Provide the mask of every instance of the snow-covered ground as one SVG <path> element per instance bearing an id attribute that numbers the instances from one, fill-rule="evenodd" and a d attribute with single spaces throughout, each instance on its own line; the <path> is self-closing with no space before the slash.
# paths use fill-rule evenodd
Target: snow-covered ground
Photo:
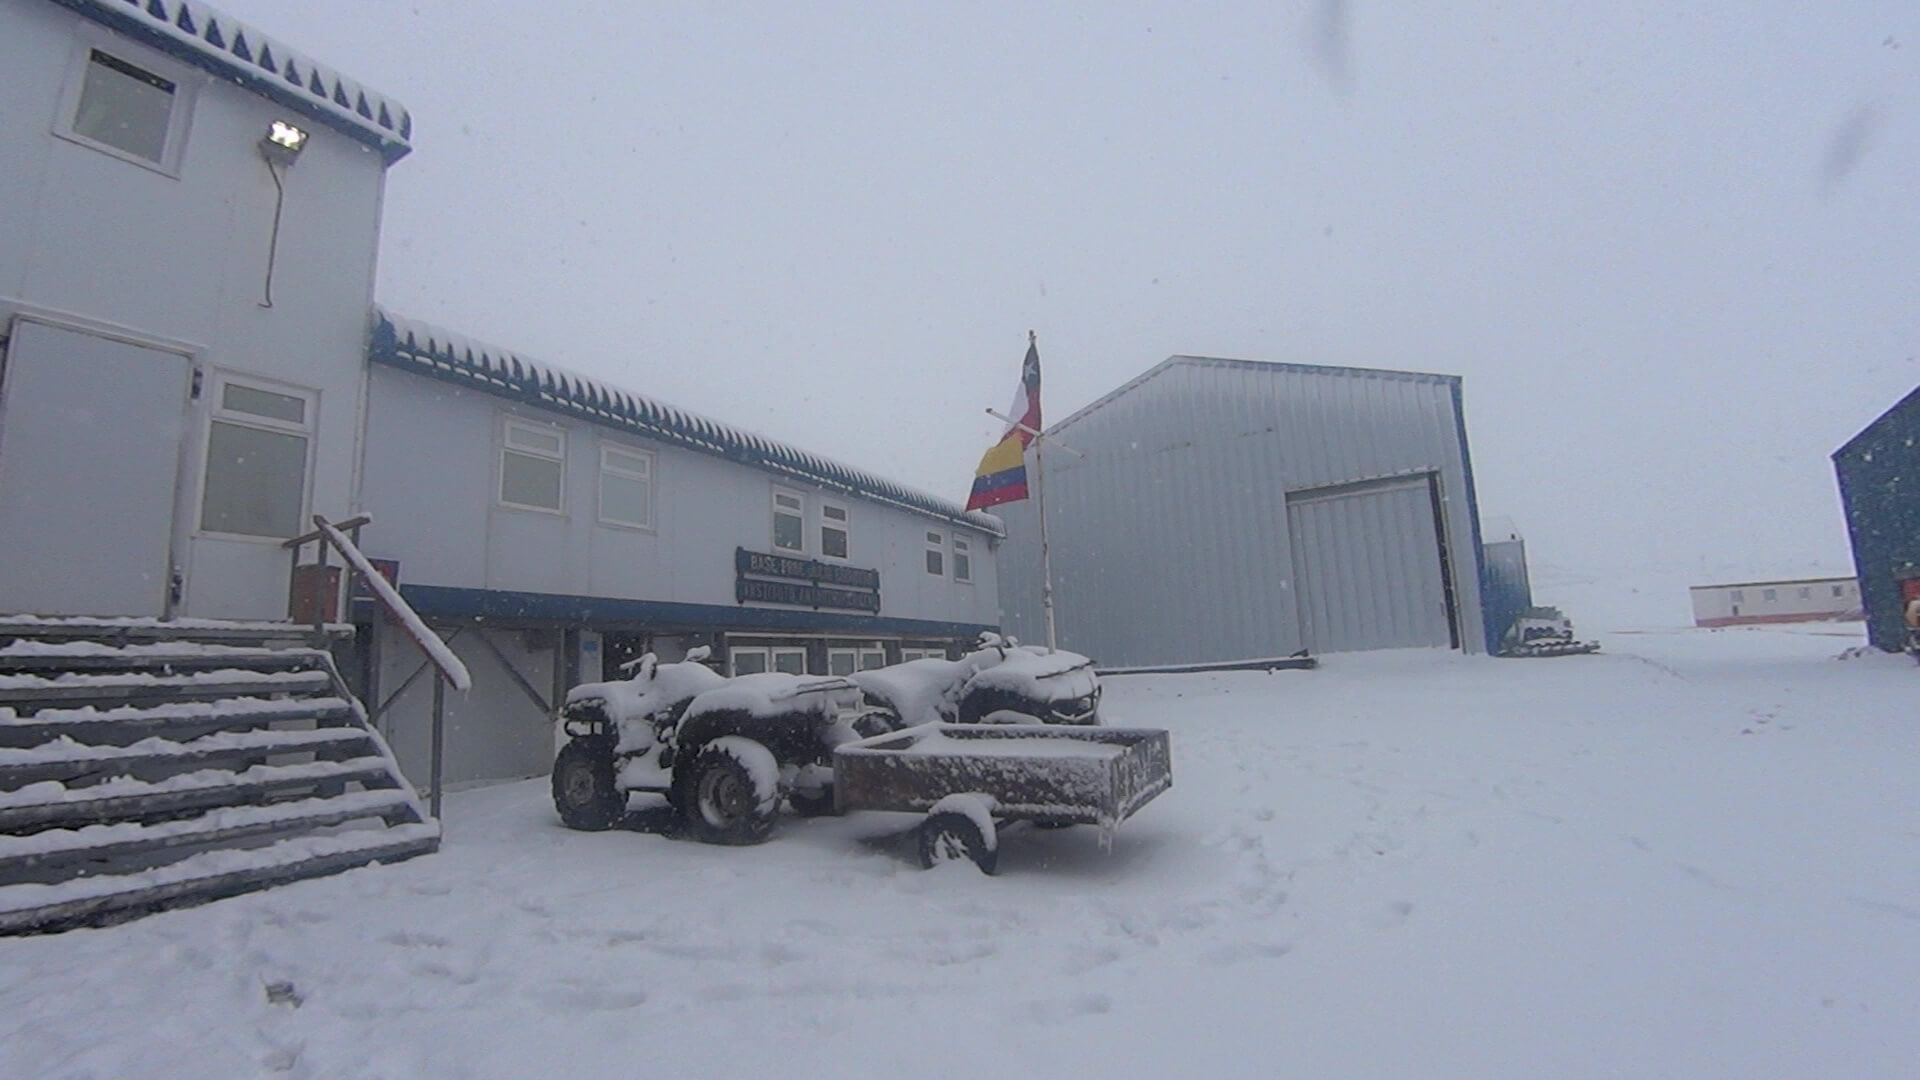
<path id="1" fill-rule="evenodd" d="M 1834 658 L 1861 639 L 1856 626 L 1818 628 L 1607 634 L 1602 656 L 1507 661 L 1425 652 L 1330 657 L 1322 671 L 1126 677 L 1108 682 L 1109 721 L 1173 729 L 1176 786 L 1120 829 L 1110 853 L 1091 829 L 1003 834 L 999 878 L 959 865 L 922 873 L 886 838 L 911 822 L 879 814 L 784 823 L 768 845 L 725 850 L 633 832 L 571 833 L 558 826 L 542 779 L 450 797 L 442 853 L 106 929 L 0 942 L 0 1077 L 1030 1077 L 1920 1077 L 1920 671 L 1901 657 Z"/>

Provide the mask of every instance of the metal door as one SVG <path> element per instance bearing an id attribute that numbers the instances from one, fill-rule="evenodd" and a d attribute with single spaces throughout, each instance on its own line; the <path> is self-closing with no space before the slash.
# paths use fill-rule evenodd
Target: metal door
<path id="1" fill-rule="evenodd" d="M 14 324 L 0 378 L 0 613 L 160 616 L 167 610 L 181 453 L 187 431 L 193 366 L 188 357 L 21 319 Z"/>
<path id="2" fill-rule="evenodd" d="M 1456 645 L 1430 478 L 1422 476 L 1289 494 L 1287 507 L 1293 566 L 1303 642 L 1312 653 Z"/>

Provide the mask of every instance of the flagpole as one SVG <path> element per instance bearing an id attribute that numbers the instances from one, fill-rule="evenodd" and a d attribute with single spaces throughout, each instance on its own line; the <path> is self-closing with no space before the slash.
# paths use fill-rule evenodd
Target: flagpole
<path id="1" fill-rule="evenodd" d="M 1035 451 L 1035 480 L 1036 508 L 1038 514 L 1043 573 L 1043 606 L 1048 652 L 1056 650 L 1057 644 L 1050 551 L 1045 495 L 1044 451 L 1046 440 L 1043 436 L 1036 435 L 1033 440 Z M 1029 330 L 1030 348 L 1037 348 L 1036 332 Z"/>

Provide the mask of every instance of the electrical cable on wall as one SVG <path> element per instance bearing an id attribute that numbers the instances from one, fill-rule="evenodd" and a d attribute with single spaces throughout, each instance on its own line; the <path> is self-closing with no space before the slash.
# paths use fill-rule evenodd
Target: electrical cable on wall
<path id="1" fill-rule="evenodd" d="M 263 300 L 259 306 L 266 309 L 273 309 L 273 281 L 275 266 L 277 259 L 277 245 L 285 199 L 285 185 L 278 169 L 272 160 L 267 160 L 267 165 L 276 187 L 276 198 L 269 243 L 268 260 L 265 276 Z"/>

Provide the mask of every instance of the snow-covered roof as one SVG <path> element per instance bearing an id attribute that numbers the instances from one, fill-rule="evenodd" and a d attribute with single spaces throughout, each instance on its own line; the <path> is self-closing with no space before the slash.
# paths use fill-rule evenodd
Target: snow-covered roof
<path id="1" fill-rule="evenodd" d="M 376 308 L 369 356 L 372 360 L 683 447 L 922 513 L 999 537 L 1006 535 L 1000 520 L 852 467 L 578 374 Z"/>
<path id="2" fill-rule="evenodd" d="M 1171 370 L 1182 367 L 1227 369 L 1277 374 L 1301 374 L 1337 377 L 1376 378 L 1457 386 L 1461 381 L 1460 376 L 1398 370 L 1180 355 L 1172 356 L 1048 428 L 1048 433 L 1059 432 Z"/>
<path id="3" fill-rule="evenodd" d="M 197 0 L 54 0 L 83 15 L 259 93 L 376 147 L 390 164 L 410 152 L 411 117 L 399 103 L 327 67 L 246 24 Z"/>

